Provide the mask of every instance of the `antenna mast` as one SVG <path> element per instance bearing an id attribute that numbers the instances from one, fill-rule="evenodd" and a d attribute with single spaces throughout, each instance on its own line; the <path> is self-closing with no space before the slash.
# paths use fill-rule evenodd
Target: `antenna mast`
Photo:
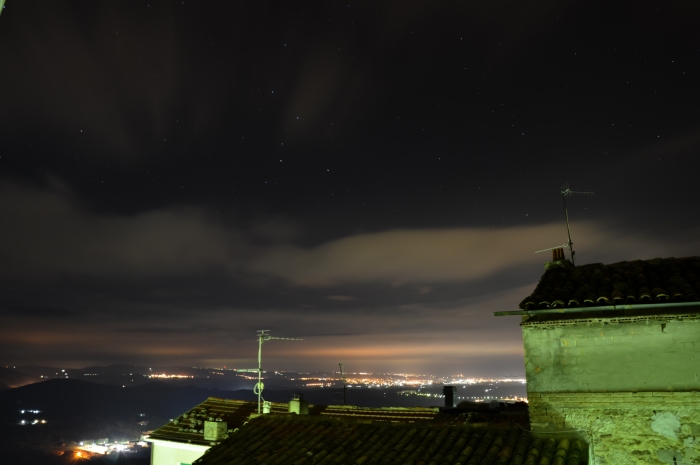
<path id="1" fill-rule="evenodd" d="M 573 248 L 573 243 L 571 239 L 568 210 L 566 203 L 566 197 L 576 194 L 581 195 L 594 195 L 594 193 L 589 191 L 572 191 L 567 183 L 561 187 L 561 192 L 564 204 L 566 221 L 568 238 L 568 242 L 567 244 L 570 251 L 571 259 L 573 265 L 575 266 L 575 252 Z"/>
<path id="2" fill-rule="evenodd" d="M 275 337 L 268 334 L 270 330 L 258 330 L 257 338 L 259 343 L 258 358 L 258 369 L 249 369 L 235 370 L 238 372 L 253 372 L 257 371 L 258 375 L 258 381 L 253 390 L 258 397 L 258 414 L 261 414 L 261 405 L 262 397 L 261 395 L 265 385 L 262 382 L 262 348 L 263 342 L 270 340 L 290 340 L 295 341 L 304 339 L 296 338 Z"/>
<path id="3" fill-rule="evenodd" d="M 569 219 L 568 213 L 568 209 L 566 203 L 566 197 L 576 194 L 581 195 L 594 195 L 594 193 L 589 191 L 572 191 L 567 183 L 561 187 L 561 192 L 564 204 L 566 224 L 567 228 L 568 242 L 562 245 L 548 248 L 534 252 L 539 253 L 555 249 L 564 248 L 569 248 L 571 257 L 571 262 L 575 267 L 575 252 L 573 249 L 573 243 L 571 239 Z"/>
<path id="4" fill-rule="evenodd" d="M 343 384 L 343 403 L 345 406 L 346 402 L 346 381 L 343 372 L 343 363 L 340 363 L 339 361 L 340 373 Z"/>

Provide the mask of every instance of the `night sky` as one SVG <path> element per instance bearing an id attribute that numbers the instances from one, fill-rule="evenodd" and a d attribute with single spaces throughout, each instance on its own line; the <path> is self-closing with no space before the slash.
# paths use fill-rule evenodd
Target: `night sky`
<path id="1" fill-rule="evenodd" d="M 67 367 L 117 363 L 243 367 L 255 366 L 257 329 L 305 341 L 266 343 L 264 369 L 334 370 L 342 360 L 347 370 L 507 376 L 524 374 L 518 317 L 493 317 L 493 311 L 513 310 L 534 288 L 552 254 L 533 252 L 567 242 L 560 186 L 596 193 L 568 199 L 577 264 L 700 255 L 699 169 L 700 165 L 700 3 L 687 1 L 467 1 L 269 2 L 8 0 L 0 17 L 0 364 L 44 364 Z"/>

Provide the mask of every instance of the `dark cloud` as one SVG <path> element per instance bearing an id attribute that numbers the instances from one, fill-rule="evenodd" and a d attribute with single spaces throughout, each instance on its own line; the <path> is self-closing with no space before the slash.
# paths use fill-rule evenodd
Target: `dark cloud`
<path id="1" fill-rule="evenodd" d="M 326 298 L 333 301 L 342 302 L 350 302 L 356 300 L 356 297 L 352 296 L 340 295 L 328 295 L 330 296 L 326 296 Z"/>
<path id="2" fill-rule="evenodd" d="M 33 306 L 35 307 L 28 306 L 26 307 L 20 306 L 5 308 L 0 308 L 0 313 L 10 316 L 14 316 L 31 319 L 39 318 L 44 319 L 60 319 L 73 317 L 77 315 L 77 312 L 62 308 L 46 306 L 47 307 Z"/>
<path id="3" fill-rule="evenodd" d="M 338 359 L 372 370 L 445 370 L 458 365 L 489 372 L 489 360 L 516 373 L 521 350 L 517 324 L 492 317 L 494 311 L 512 310 L 532 289 L 549 254 L 535 255 L 534 250 L 565 242 L 565 226 L 560 222 L 504 228 L 442 228 L 393 230 L 342 237 L 307 248 L 294 244 L 303 241 L 303 229 L 275 216 L 235 227 L 205 207 L 167 208 L 131 216 L 90 211 L 59 178 L 52 178 L 45 189 L 6 180 L 0 193 L 0 214 L 8 220 L 0 245 L 7 281 L 42 282 L 37 298 L 27 297 L 21 286 L 5 292 L 4 317 L 8 322 L 0 331 L 13 358 L 50 364 L 69 360 L 72 364 L 104 362 L 98 357 L 147 364 L 250 364 L 255 331 L 261 328 L 305 341 L 267 349 L 269 363 L 277 367 L 302 366 L 320 368 L 336 364 Z M 667 231 L 665 241 L 620 224 L 587 221 L 575 223 L 579 256 L 589 262 L 688 255 L 700 247 L 695 230 Z M 112 348 L 110 354 L 84 356 L 85 345 L 103 344 Z"/>
<path id="4" fill-rule="evenodd" d="M 101 149 L 91 152 L 90 158 L 122 159 L 143 156 L 145 149 L 141 132 L 145 131 L 148 139 L 167 134 L 165 124 L 170 122 L 178 88 L 178 66 L 186 66 L 177 52 L 172 10 L 161 7 L 157 26 L 133 23 L 128 27 L 123 26 L 131 17 L 130 9 L 111 5 L 85 5 L 63 2 L 29 2 L 23 5 L 15 4 L 9 21 L 5 16 L 4 27 L 12 30 L 11 39 L 15 47 L 0 52 L 0 60 L 14 72 L 4 74 L 4 85 L 14 89 L 0 111 L 0 117 L 6 121 L 12 117 L 15 126 L 30 121 L 33 127 L 49 128 L 49 132 L 68 134 L 73 142 L 80 145 L 98 143 Z M 159 76 L 154 79 L 144 79 L 143 72 L 148 69 L 159 69 Z M 142 115 L 137 122 L 130 118 L 133 112 Z"/>
<path id="5" fill-rule="evenodd" d="M 94 215 L 60 192 L 34 188 L 6 181 L 0 189 L 0 213 L 6 220 L 8 226 L 1 231 L 0 255 L 7 266 L 3 268 L 5 276 L 53 277 L 58 274 L 120 276 L 138 277 L 159 274 L 195 273 L 216 266 L 223 266 L 232 262 L 240 251 L 241 242 L 236 231 L 228 230 L 208 214 L 207 209 L 195 208 L 166 208 L 129 217 L 116 215 Z"/>
<path id="6" fill-rule="evenodd" d="M 553 5 L 542 3 L 407 1 L 331 3 L 309 9 L 293 3 L 230 2 L 210 7 L 194 2 L 101 3 L 84 0 L 25 0 L 10 3 L 0 19 L 0 148 L 0 296 L 0 351 L 9 363 L 92 365 L 113 362 L 152 364 L 250 366 L 256 357 L 255 330 L 264 329 L 305 341 L 266 345 L 266 360 L 277 369 L 335 368 L 339 360 L 356 370 L 498 373 L 522 373 L 521 341 L 516 320 L 492 317 L 493 311 L 512 310 L 535 285 L 549 256 L 533 252 L 567 242 L 560 185 L 596 191 L 596 198 L 569 198 L 572 236 L 580 263 L 697 255 L 700 211 L 695 196 L 699 134 L 695 5 L 561 2 Z"/>
<path id="7" fill-rule="evenodd" d="M 283 245 L 271 247 L 253 260 L 251 266 L 253 271 L 284 278 L 295 285 L 313 287 L 330 287 L 348 282 L 383 282 L 397 286 L 412 283 L 426 284 L 458 281 L 463 283 L 497 274 L 505 270 L 544 260 L 547 254 L 535 258 L 534 251 L 566 243 L 566 237 L 561 222 L 543 225 L 506 228 L 477 228 L 410 230 L 400 230 L 346 237 L 311 248 Z M 671 252 L 668 246 L 640 231 L 632 232 L 623 226 L 616 228 L 597 222 L 578 224 L 576 231 L 586 254 L 590 257 L 629 257 L 644 251 L 644 259 Z M 678 250 L 691 250 L 700 243 L 692 237 L 692 232 L 687 231 L 682 234 L 689 239 Z M 427 292 L 429 288 L 422 286 L 420 291 Z"/>

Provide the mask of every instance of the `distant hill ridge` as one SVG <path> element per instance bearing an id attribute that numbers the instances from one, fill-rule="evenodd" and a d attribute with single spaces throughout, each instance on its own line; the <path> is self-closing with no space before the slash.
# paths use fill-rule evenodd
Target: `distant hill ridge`
<path id="1" fill-rule="evenodd" d="M 41 380 L 38 376 L 19 371 L 15 369 L 0 367 L 0 385 L 4 385 L 8 388 L 14 388 L 37 382 Z M 1 386 L 0 389 L 4 389 Z"/>
<path id="2" fill-rule="evenodd" d="M 61 420 L 69 417 L 77 419 L 93 416 L 116 416 L 126 414 L 147 414 L 146 419 L 159 418 L 165 421 L 202 402 L 211 396 L 226 398 L 252 398 L 252 392 L 210 390 L 196 387 L 179 387 L 163 382 L 153 381 L 139 386 L 123 388 L 119 386 L 98 384 L 76 379 L 50 379 L 45 381 L 39 382 L 8 390 L 0 391 L 0 409 L 7 411 L 22 409 L 38 409 Z"/>

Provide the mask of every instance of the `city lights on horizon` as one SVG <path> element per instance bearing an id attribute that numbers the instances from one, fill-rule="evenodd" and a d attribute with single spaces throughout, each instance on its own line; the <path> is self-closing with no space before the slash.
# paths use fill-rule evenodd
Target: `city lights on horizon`
<path id="1" fill-rule="evenodd" d="M 169 374 L 168 374 L 151 374 L 153 375 L 148 375 L 148 378 L 178 378 L 183 379 L 190 378 L 194 378 L 194 376 L 192 375 Z"/>
<path id="2" fill-rule="evenodd" d="M 411 387 L 450 385 L 471 385 L 487 383 L 526 383 L 524 376 L 476 376 L 463 373 L 441 375 L 410 372 L 400 372 L 344 371 L 341 377 L 340 371 L 294 371 L 278 370 L 262 370 L 262 378 L 267 380 L 276 379 L 294 382 L 299 386 L 318 387 L 332 387 L 343 383 L 348 387 L 362 388 Z M 214 378 L 229 379 L 234 378 L 247 381 L 257 380 L 257 370 L 230 368 L 226 366 L 190 366 L 150 368 L 133 365 L 133 370 L 126 370 L 120 374 L 116 372 L 79 369 L 57 369 L 53 376 L 41 375 L 41 379 L 58 378 L 68 378 L 70 372 L 70 377 L 93 378 L 121 376 L 123 378 L 130 377 L 124 385 L 135 383 L 135 377 L 142 379 L 191 379 Z"/>

